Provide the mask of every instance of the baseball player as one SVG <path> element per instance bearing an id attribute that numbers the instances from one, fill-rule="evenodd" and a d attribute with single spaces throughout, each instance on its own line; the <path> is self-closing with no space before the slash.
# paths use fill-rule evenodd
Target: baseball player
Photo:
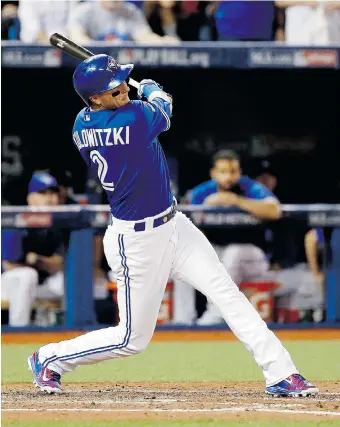
<path id="1" fill-rule="evenodd" d="M 111 220 L 104 238 L 104 249 L 107 260 L 117 280 L 120 322 L 117 326 L 93 331 L 70 340 L 45 345 L 27 359 L 37 387 L 49 393 L 61 393 L 61 376 L 79 366 L 97 363 L 105 360 L 138 354 L 146 348 L 153 335 L 165 287 L 170 276 L 187 281 L 207 295 L 220 310 L 231 329 L 251 353 L 263 372 L 266 382 L 266 392 L 273 395 L 315 395 L 319 390 L 300 375 L 289 354 L 229 276 L 207 239 L 183 213 L 177 211 L 176 202 L 171 192 L 169 174 L 163 150 L 157 138 L 159 134 L 169 129 L 172 115 L 172 98 L 153 80 L 141 80 L 138 96 L 147 100 L 129 101 L 129 88 L 126 81 L 134 65 L 119 65 L 112 57 L 102 54 L 92 57 L 80 63 L 72 76 L 75 89 L 86 104 L 76 118 L 73 130 L 73 141 L 88 166 L 95 169 L 110 202 Z"/>
<path id="2" fill-rule="evenodd" d="M 244 175 L 241 175 L 240 160 L 238 155 L 232 150 L 220 150 L 212 158 L 211 180 L 203 183 L 193 189 L 191 195 L 191 203 L 197 205 L 238 207 L 260 218 L 271 219 L 276 219 L 280 217 L 280 204 L 274 195 L 268 188 Z M 213 244 L 216 252 L 234 282 L 238 285 L 245 281 L 257 281 L 265 279 L 269 264 L 264 249 L 266 245 L 265 230 L 262 226 L 255 229 L 242 229 L 238 227 L 234 229 L 224 229 L 206 230 L 206 235 Z M 187 289 L 191 284 L 175 281 L 175 303 L 179 304 L 183 312 L 181 313 L 175 309 L 175 313 L 179 316 L 177 320 L 191 321 L 195 295 L 194 291 Z M 213 325 L 223 322 L 223 316 L 220 311 L 212 302 L 208 300 L 207 309 L 197 321 L 198 325 Z"/>

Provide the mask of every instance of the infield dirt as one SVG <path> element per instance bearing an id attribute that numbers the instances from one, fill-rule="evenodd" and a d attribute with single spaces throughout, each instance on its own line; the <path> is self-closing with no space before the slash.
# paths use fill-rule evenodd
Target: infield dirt
<path id="1" fill-rule="evenodd" d="M 88 383 L 66 384 L 62 395 L 45 395 L 29 384 L 10 384 L 2 386 L 2 419 L 7 420 L 80 420 L 141 419 L 189 419 L 206 418 L 247 420 L 252 419 L 301 419 L 316 420 L 321 419 L 338 419 L 340 425 L 340 384 L 336 382 L 323 382 L 318 384 L 322 393 L 316 398 L 272 398 L 264 394 L 263 383 L 183 383 L 179 384 L 167 383 L 130 383 L 121 384 L 105 383 Z"/>

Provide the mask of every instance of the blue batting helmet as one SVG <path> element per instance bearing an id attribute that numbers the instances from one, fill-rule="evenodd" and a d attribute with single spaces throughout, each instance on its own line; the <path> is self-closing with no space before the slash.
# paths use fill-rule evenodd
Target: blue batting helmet
<path id="1" fill-rule="evenodd" d="M 116 62 L 113 57 L 104 54 L 100 54 L 91 57 L 81 62 L 77 67 L 73 75 L 73 85 L 75 90 L 87 105 L 89 105 L 89 98 L 94 95 L 113 89 L 119 86 L 122 82 L 126 80 L 133 68 L 133 64 L 121 65 Z"/>

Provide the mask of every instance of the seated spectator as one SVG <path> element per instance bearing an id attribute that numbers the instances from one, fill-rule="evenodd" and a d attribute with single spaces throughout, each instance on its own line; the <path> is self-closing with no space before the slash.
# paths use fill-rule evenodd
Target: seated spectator
<path id="1" fill-rule="evenodd" d="M 2 301 L 9 302 L 9 326 L 26 326 L 30 324 L 32 308 L 36 299 L 59 300 L 64 297 L 64 273 L 63 269 L 65 250 L 68 246 L 69 234 L 68 230 L 58 230 L 53 227 L 49 228 L 30 229 L 26 231 L 16 230 L 2 231 Z M 108 279 L 100 264 L 102 257 L 102 236 L 94 236 L 94 283 L 93 291 L 98 322 L 109 323 L 114 323 L 116 314 L 116 308 L 113 302 L 109 297 L 109 292 L 107 288 Z M 27 199 L 28 205 L 32 207 L 41 206 L 57 206 L 59 202 L 59 190 L 57 181 L 54 177 L 46 173 L 35 173 L 30 181 Z"/>
<path id="2" fill-rule="evenodd" d="M 1 40 L 18 40 L 20 31 L 20 24 L 18 16 L 18 2 L 12 2 L 3 1 L 1 4 Z"/>
<path id="3" fill-rule="evenodd" d="M 16 231 L 8 244 L 15 243 L 18 248 L 18 240 L 22 239 L 21 252 L 17 250 L 17 258 L 11 257 L 3 258 L 2 291 L 1 299 L 9 302 L 9 326 L 25 326 L 30 324 L 32 308 L 36 298 L 60 299 L 63 294 L 63 250 L 62 237 L 57 230 L 49 228 L 47 229 L 29 229 L 25 232 Z M 58 202 L 58 185 L 54 177 L 44 173 L 34 174 L 29 184 L 27 200 L 28 205 L 32 207 L 41 206 L 56 206 Z"/>
<path id="4" fill-rule="evenodd" d="M 21 26 L 20 38 L 23 42 L 28 43 L 43 42 L 48 41 L 51 34 L 58 32 L 67 35 L 67 27 L 71 12 L 78 2 L 77 0 L 52 0 L 48 1 L 30 0 L 24 0 L 19 2 L 19 7 L 18 14 Z"/>
<path id="5" fill-rule="evenodd" d="M 213 157 L 213 167 L 210 172 L 212 180 L 204 183 L 194 188 L 191 194 L 191 203 L 199 205 L 237 207 L 259 218 L 266 219 L 278 219 L 280 215 L 280 204 L 274 195 L 265 187 L 246 176 L 241 176 L 240 161 L 236 153 L 230 150 L 222 150 Z M 265 278 L 269 268 L 269 264 L 263 249 L 266 244 L 265 239 L 265 228 L 242 230 L 238 229 L 212 230 L 206 231 L 206 235 L 213 244 L 218 255 L 234 282 L 239 285 L 242 281 L 260 280 Z M 192 322 L 194 302 L 194 291 L 190 292 L 187 284 L 175 282 L 175 302 L 186 305 L 182 308 L 191 314 L 187 316 L 177 312 L 179 319 L 174 316 L 176 322 L 183 321 L 186 316 L 188 323 Z M 210 325 L 222 322 L 222 317 L 212 303 L 208 302 L 207 310 L 197 322 L 201 325 Z"/>
<path id="6" fill-rule="evenodd" d="M 273 39 L 274 1 L 228 1 L 215 2 L 215 18 L 218 35 L 218 40 L 223 41 L 268 41 Z"/>
<path id="7" fill-rule="evenodd" d="M 296 45 L 324 45 L 340 42 L 340 1 L 297 1 L 276 1 L 276 6 L 285 9 L 285 38 L 287 44 Z"/>
<path id="8" fill-rule="evenodd" d="M 114 1 L 98 0 L 79 4 L 72 12 L 69 28 L 70 38 L 79 43 L 87 43 L 93 40 L 103 40 L 112 42 L 129 41 L 134 41 L 140 43 L 162 44 L 167 42 L 172 43 L 178 43 L 178 39 L 170 36 L 161 37 L 153 32 L 147 22 L 143 13 L 134 5 L 128 2 L 120 1 Z"/>

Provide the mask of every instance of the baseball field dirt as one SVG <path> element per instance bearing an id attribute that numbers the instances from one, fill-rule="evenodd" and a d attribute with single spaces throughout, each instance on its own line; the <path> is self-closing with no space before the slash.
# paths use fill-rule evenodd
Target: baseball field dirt
<path id="1" fill-rule="evenodd" d="M 284 344 L 291 353 L 302 373 L 319 386 L 321 393 L 317 398 L 272 398 L 265 395 L 262 374 L 246 350 L 226 332 L 215 334 L 215 340 L 204 340 L 204 335 L 191 335 L 191 341 L 181 342 L 185 333 L 170 336 L 177 341 L 163 339 L 165 334 L 156 334 L 154 341 L 143 354 L 122 360 L 115 360 L 89 367 L 84 367 L 63 377 L 63 395 L 44 395 L 32 386 L 30 374 L 27 369 L 26 358 L 41 342 L 54 341 L 61 338 L 54 336 L 37 336 L 31 341 L 29 335 L 22 336 L 21 344 L 9 344 L 11 337 L 4 334 L 2 349 L 2 425 L 16 427 L 35 426 L 81 427 L 132 426 L 142 427 L 189 426 L 251 426 L 271 427 L 276 426 L 340 426 L 340 330 L 328 331 L 314 331 L 314 336 L 310 333 L 304 337 L 302 333 L 297 336 L 286 334 Z M 18 342 L 19 335 L 15 336 L 14 343 Z M 213 337 L 213 332 L 209 331 L 209 339 Z"/>

